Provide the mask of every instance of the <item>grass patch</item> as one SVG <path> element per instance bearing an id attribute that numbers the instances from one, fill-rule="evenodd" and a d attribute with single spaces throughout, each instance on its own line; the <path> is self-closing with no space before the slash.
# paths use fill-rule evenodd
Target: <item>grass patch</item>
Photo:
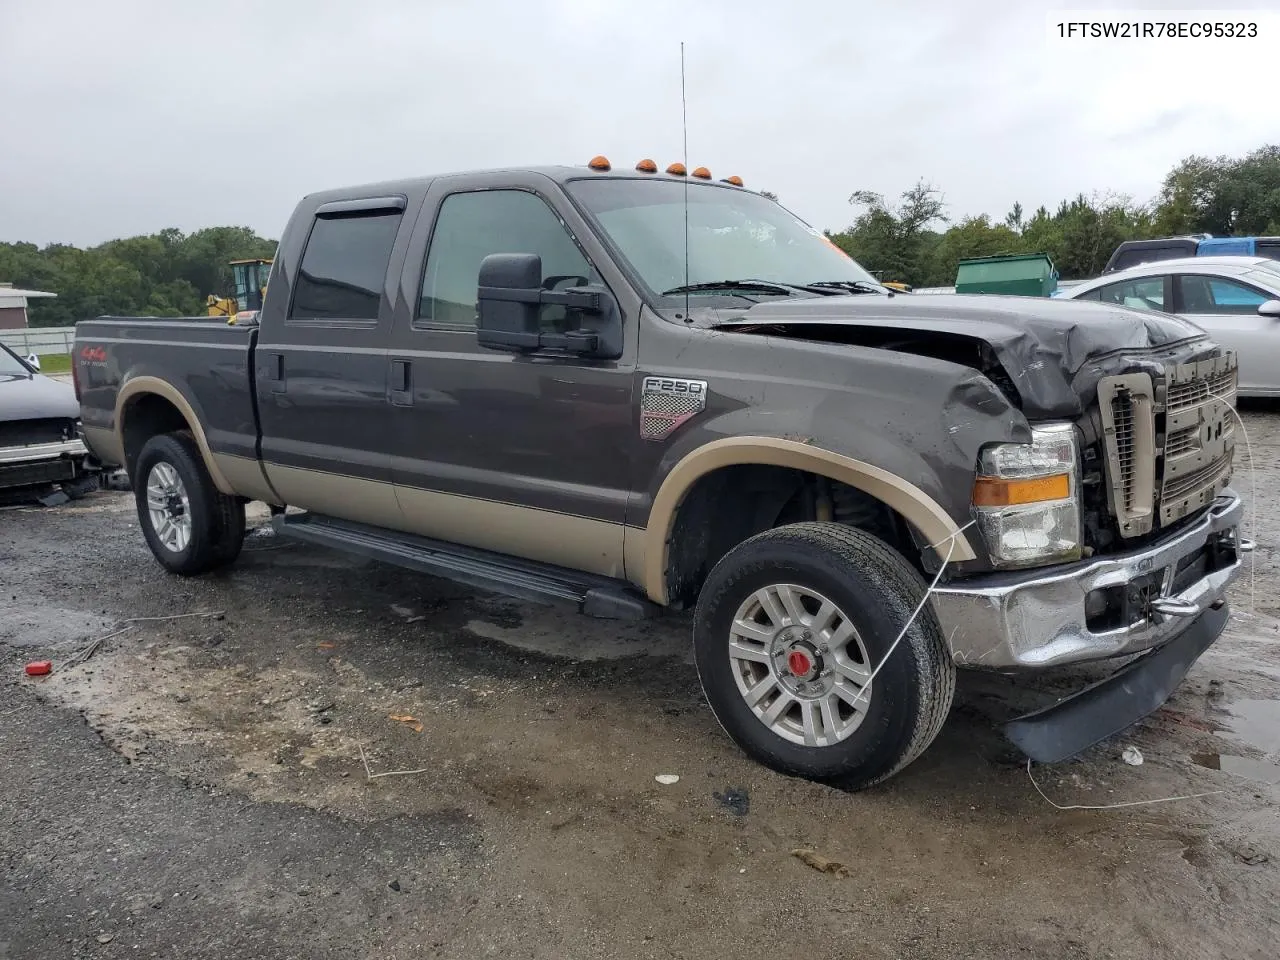
<path id="1" fill-rule="evenodd" d="M 39 359 L 41 367 L 40 372 L 44 374 L 62 374 L 71 372 L 71 358 L 69 354 L 51 354 L 47 355 L 40 355 Z"/>

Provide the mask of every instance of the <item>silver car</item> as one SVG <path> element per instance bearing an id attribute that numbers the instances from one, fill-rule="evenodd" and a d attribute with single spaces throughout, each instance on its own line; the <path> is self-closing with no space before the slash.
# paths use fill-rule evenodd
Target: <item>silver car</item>
<path id="1" fill-rule="evenodd" d="M 1080 283 L 1059 295 L 1061 299 L 1092 300 L 1175 314 L 1203 328 L 1223 346 L 1237 352 L 1239 367 L 1239 396 L 1280 397 L 1280 261 L 1250 256 L 1203 256 L 1154 261 Z"/>

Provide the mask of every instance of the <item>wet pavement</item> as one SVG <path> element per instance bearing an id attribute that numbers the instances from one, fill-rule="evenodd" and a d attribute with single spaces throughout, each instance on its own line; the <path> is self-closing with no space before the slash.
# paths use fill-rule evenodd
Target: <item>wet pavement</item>
<path id="1" fill-rule="evenodd" d="M 744 957 L 769 956 L 1120 958 L 1274 958 L 1280 927 L 1280 508 L 1268 492 L 1280 485 L 1280 415 L 1259 409 L 1245 414 L 1257 467 L 1255 571 L 1234 589 L 1232 623 L 1162 711 L 1072 762 L 1031 771 L 1043 793 L 1059 806 L 1100 806 L 1171 797 L 1194 799 L 1104 810 L 1058 810 L 1038 794 L 1021 759 L 994 731 L 997 720 L 1091 678 L 1089 669 L 1057 675 L 1033 689 L 990 675 L 965 675 L 948 726 L 927 754 L 887 785 L 855 795 L 776 775 L 743 759 L 706 711 L 690 660 L 687 621 L 610 624 L 489 596 L 391 567 L 257 535 L 231 570 L 189 582 L 166 576 L 145 551 L 129 495 L 105 491 L 61 507 L 0 510 L 0 957 Z M 77 666 L 67 662 L 95 639 L 124 628 Z M 26 678 L 24 662 L 52 658 L 50 677 Z M 1237 487 L 1250 494 L 1249 470 L 1242 454 Z M 1120 759 L 1127 745 L 1143 754 L 1140 767 Z"/>

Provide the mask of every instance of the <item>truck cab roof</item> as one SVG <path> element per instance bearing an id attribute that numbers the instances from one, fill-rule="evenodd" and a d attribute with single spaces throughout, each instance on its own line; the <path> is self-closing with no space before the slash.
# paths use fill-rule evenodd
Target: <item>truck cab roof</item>
<path id="1" fill-rule="evenodd" d="M 435 180 L 464 177 L 471 178 L 506 175 L 540 175 L 557 184 L 563 185 L 573 180 L 599 178 L 645 180 L 664 180 L 753 192 L 746 187 L 733 183 L 727 178 L 714 179 L 687 174 L 679 175 L 667 172 L 648 172 L 632 169 L 594 169 L 589 166 L 545 165 L 541 166 L 514 166 L 455 171 L 333 188 L 307 194 L 304 199 L 318 203 L 360 197 L 387 196 L 423 191 Z"/>

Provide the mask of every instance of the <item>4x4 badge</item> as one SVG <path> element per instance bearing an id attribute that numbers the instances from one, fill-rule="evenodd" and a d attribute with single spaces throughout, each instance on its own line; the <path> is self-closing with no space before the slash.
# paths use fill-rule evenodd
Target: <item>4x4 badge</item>
<path id="1" fill-rule="evenodd" d="M 657 441 L 665 440 L 679 427 L 705 408 L 707 395 L 707 382 L 702 380 L 651 376 L 644 379 L 642 389 L 640 431 L 643 439 Z"/>

